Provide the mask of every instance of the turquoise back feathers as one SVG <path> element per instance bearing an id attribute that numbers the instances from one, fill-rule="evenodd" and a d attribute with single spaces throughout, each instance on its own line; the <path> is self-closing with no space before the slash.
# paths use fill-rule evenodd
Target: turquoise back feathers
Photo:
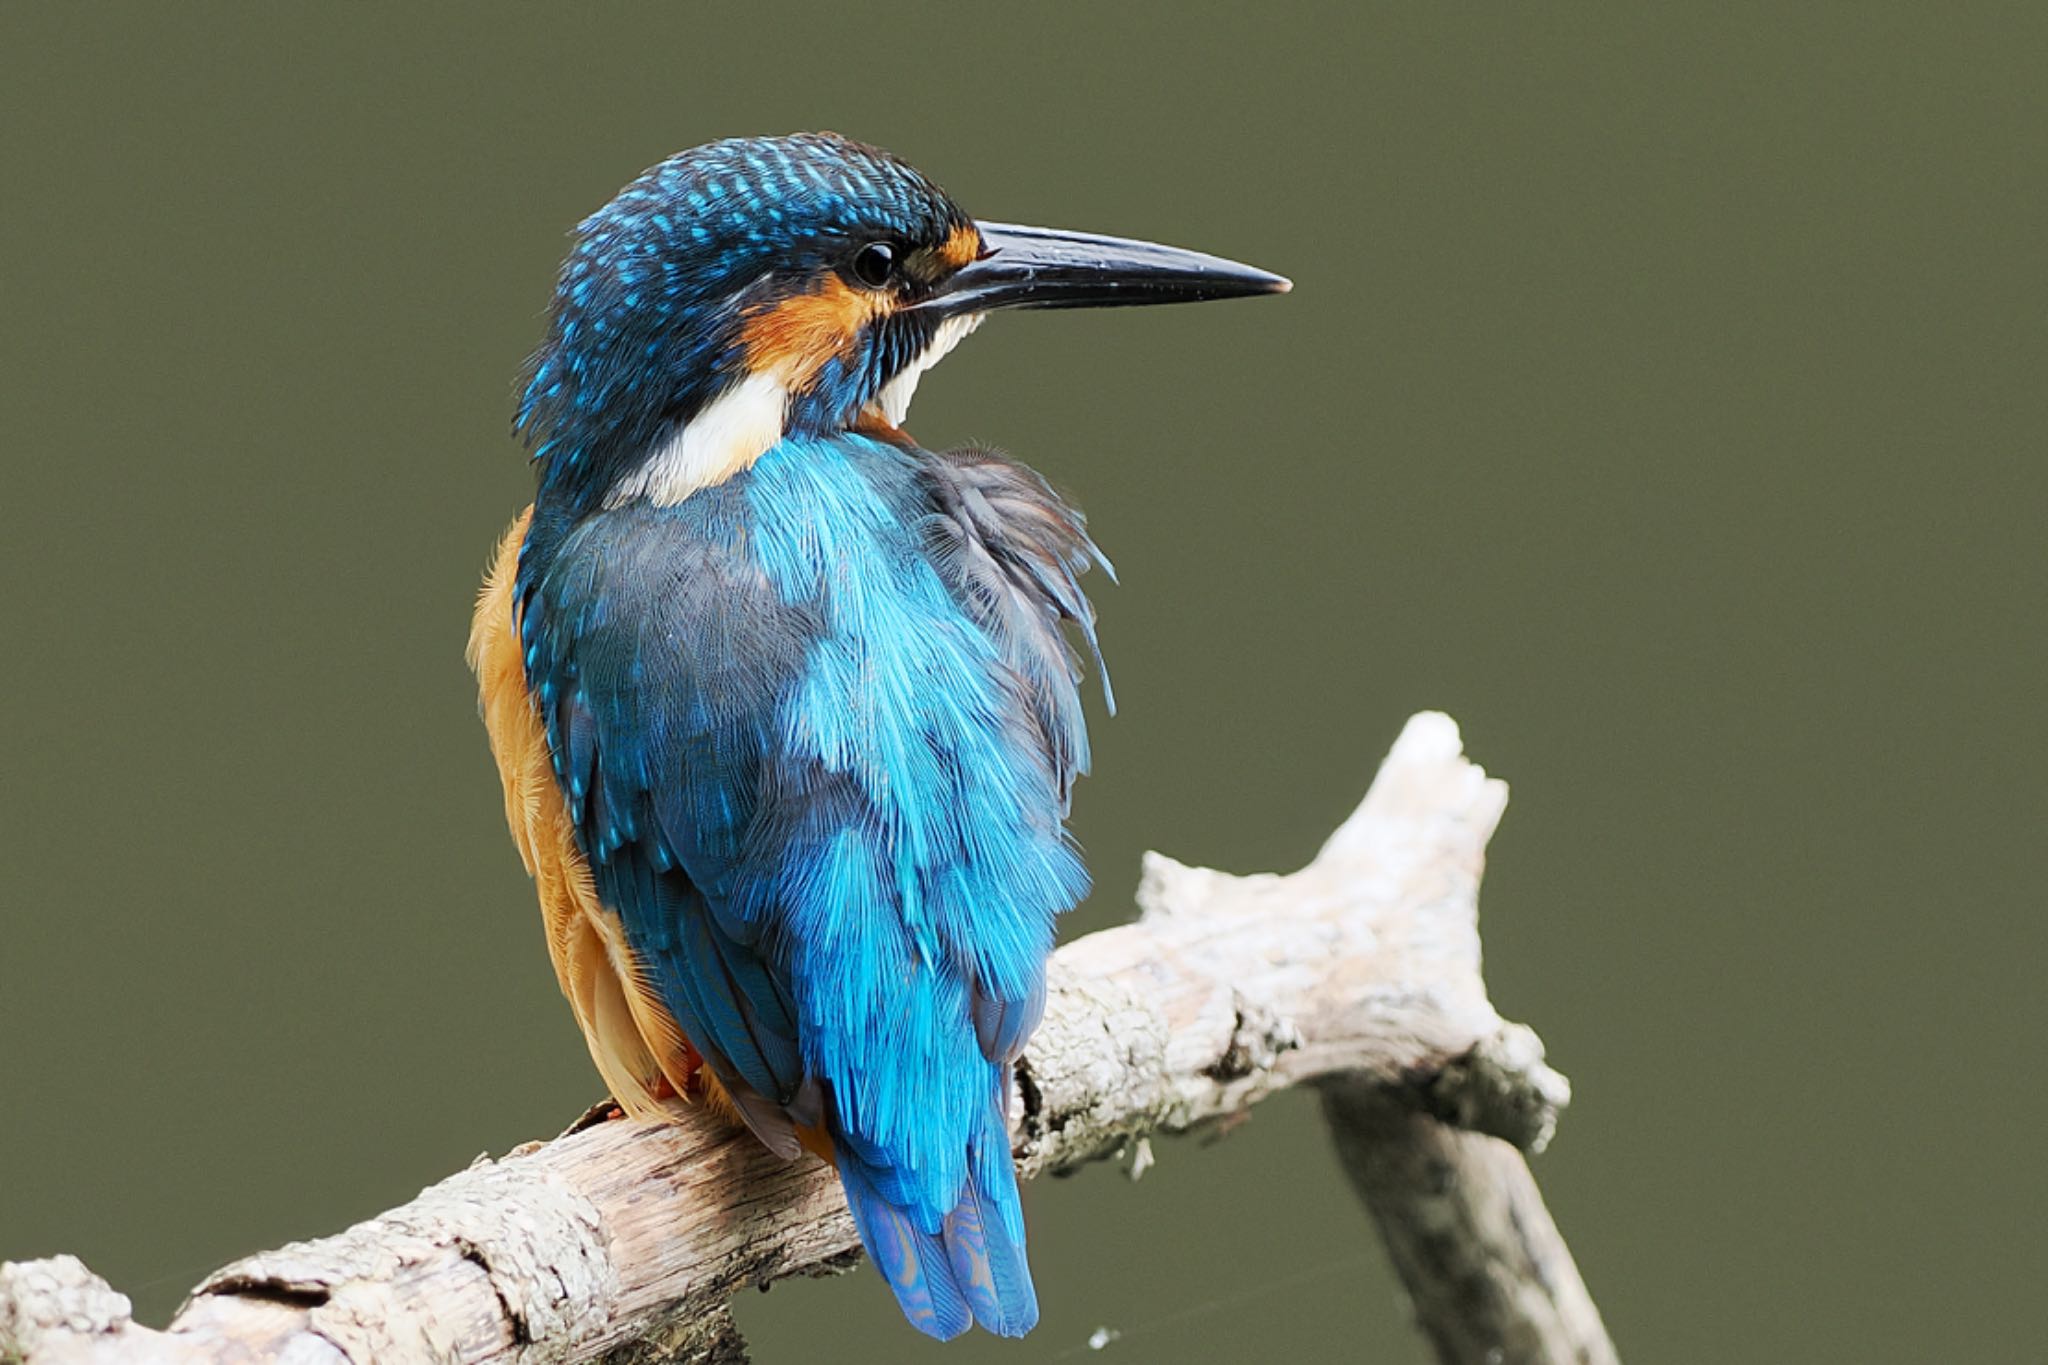
<path id="1" fill-rule="evenodd" d="M 1086 892 L 1087 876 L 1061 824 L 1072 782 L 1088 762 L 1070 623 L 1093 649 L 1092 616 L 1076 580 L 1098 557 L 1079 517 L 1027 469 L 986 451 L 941 455 L 851 434 L 778 444 L 749 471 L 666 509 L 639 503 L 570 520 L 540 509 L 522 556 L 519 586 L 528 676 L 601 897 L 621 914 L 631 948 L 667 1007 L 771 1148 L 792 1153 L 794 1125 L 827 1128 L 864 1241 L 918 1327 L 948 1337 L 975 1320 L 993 1332 L 1020 1333 L 1036 1318 L 1006 1126 L 1008 1070 L 1041 1013 L 1055 918 Z"/>

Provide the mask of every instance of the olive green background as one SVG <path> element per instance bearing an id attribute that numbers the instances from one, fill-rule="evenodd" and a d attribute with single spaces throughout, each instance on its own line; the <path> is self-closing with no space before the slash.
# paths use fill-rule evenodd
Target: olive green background
<path id="1" fill-rule="evenodd" d="M 1449 709 L 1478 759 L 1514 785 L 1481 917 L 1497 1003 L 1540 1029 L 1578 1096 L 1538 1177 L 1624 1352 L 1637 1361 L 2039 1359 L 2043 1224 L 2042 795 L 2048 319 L 2048 18 L 2028 5 L 1195 5 L 1125 5 L 7 6 L 0 21 L 0 512 L 0 1036 L 0 1257 L 77 1251 L 160 1320 L 195 1277 L 230 1255 L 367 1216 L 474 1156 L 553 1131 L 599 1090 L 546 961 L 459 655 L 478 571 L 531 485 L 507 417 L 568 227 L 649 162 L 713 136 L 827 126 L 897 149 L 986 216 L 1149 236 L 1247 258 L 1296 279 L 1292 297 L 1216 307 L 1000 318 L 928 380 L 911 424 L 927 442 L 998 441 L 1077 494 L 1126 581 L 1096 586 L 1120 702 L 1075 817 L 1102 887 L 1068 932 L 1123 919 L 1143 847 L 1239 871 L 1297 866 L 1348 808 L 1410 711 Z M 1085 1359 L 1092 1328 L 1120 1328 L 1111 1361 L 1424 1359 L 1374 1241 L 1303 1097 L 1286 1096 L 1218 1145 L 1167 1144 L 1140 1185 L 1104 1166 L 1028 1192 L 1044 1324 L 1027 1343 L 955 1342 L 951 1361 Z M 742 1302 L 759 1359 L 936 1360 L 867 1271 Z"/>

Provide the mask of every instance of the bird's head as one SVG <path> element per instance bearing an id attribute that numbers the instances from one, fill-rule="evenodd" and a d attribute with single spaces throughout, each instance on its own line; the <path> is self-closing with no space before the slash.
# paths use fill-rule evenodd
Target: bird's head
<path id="1" fill-rule="evenodd" d="M 814 435 L 862 427 L 885 431 L 901 423 L 919 377 L 994 309 L 1166 303 L 1285 291 L 1286 279 L 1199 253 L 1096 235 L 975 222 L 929 179 L 891 155 L 832 134 L 718 141 L 680 154 L 648 170 L 582 225 L 559 277 L 546 339 L 530 366 L 517 420 L 542 468 L 543 485 L 583 504 L 644 497 L 669 504 L 742 470 L 786 435 Z"/>

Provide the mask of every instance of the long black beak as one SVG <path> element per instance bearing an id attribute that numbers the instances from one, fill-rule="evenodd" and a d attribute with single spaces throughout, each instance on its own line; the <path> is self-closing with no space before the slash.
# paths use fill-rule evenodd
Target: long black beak
<path id="1" fill-rule="evenodd" d="M 936 294 L 916 307 L 950 316 L 984 312 L 999 308 L 1056 308 L 1126 306 L 1189 302 L 1288 292 L 1292 286 L 1288 279 L 1247 265 L 1193 251 L 1140 241 L 1064 230 L 980 222 L 985 254 L 948 277 Z"/>

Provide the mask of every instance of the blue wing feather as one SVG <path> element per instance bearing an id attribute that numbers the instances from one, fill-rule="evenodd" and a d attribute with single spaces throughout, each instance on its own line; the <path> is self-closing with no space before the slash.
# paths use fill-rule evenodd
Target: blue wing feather
<path id="1" fill-rule="evenodd" d="M 968 1298 L 956 1281 L 947 1249 L 940 1235 L 920 1229 L 898 1203 L 877 1189 L 873 1181 L 874 1170 L 858 1157 L 842 1156 L 837 1166 L 862 1242 L 911 1325 L 940 1340 L 950 1340 L 965 1331 L 975 1317 Z"/>
<path id="2" fill-rule="evenodd" d="M 752 936 L 735 936 L 709 896 L 727 882 L 740 845 L 760 745 L 744 743 L 773 695 L 735 688 L 741 668 L 755 676 L 794 671 L 803 615 L 780 606 L 732 544 L 730 510 L 708 499 L 680 529 L 643 507 L 566 524 L 538 513 L 521 560 L 522 623 L 531 686 L 542 699 L 556 768 L 602 901 L 619 913 L 628 945 L 666 1007 L 768 1146 L 792 1156 L 798 1147 L 781 1107 L 795 1102 L 805 1079 L 789 992 Z M 675 643 L 730 609 L 754 636 L 732 650 L 676 649 Z"/>
<path id="3" fill-rule="evenodd" d="M 852 436 L 783 443 L 744 474 L 666 509 L 635 502 L 568 520 L 538 513 L 520 564 L 528 669 L 597 886 L 672 1014 L 770 1147 L 787 1148 L 789 1115 L 826 1121 L 861 1236 L 909 1317 L 932 1335 L 951 1336 L 972 1321 L 1016 1335 L 1037 1319 L 1004 1115 L 1009 1069 L 1042 1013 L 1054 918 L 1085 894 L 1087 877 L 1062 825 L 1073 781 L 1088 765 L 1077 658 L 1063 631 L 1074 626 L 1093 653 L 1093 617 L 1076 577 L 1099 558 L 1078 517 L 1031 472 L 985 451 L 941 456 Z"/>
<path id="4" fill-rule="evenodd" d="M 1042 1018 L 1046 1003 L 1046 984 L 1042 971 L 1023 999 L 1003 999 L 977 993 L 972 1007 L 977 1038 L 984 1056 L 1007 1067 L 1021 1056 L 1024 1046 Z"/>
<path id="5" fill-rule="evenodd" d="M 976 1318 L 987 1330 L 1006 1336 L 1022 1336 L 1037 1324 L 1038 1306 L 1025 1252 L 1022 1215 L 999 1094 L 997 1104 L 988 1109 L 974 1139 L 972 1171 L 959 1203 L 946 1219 L 942 1234 L 957 1280 Z"/>

